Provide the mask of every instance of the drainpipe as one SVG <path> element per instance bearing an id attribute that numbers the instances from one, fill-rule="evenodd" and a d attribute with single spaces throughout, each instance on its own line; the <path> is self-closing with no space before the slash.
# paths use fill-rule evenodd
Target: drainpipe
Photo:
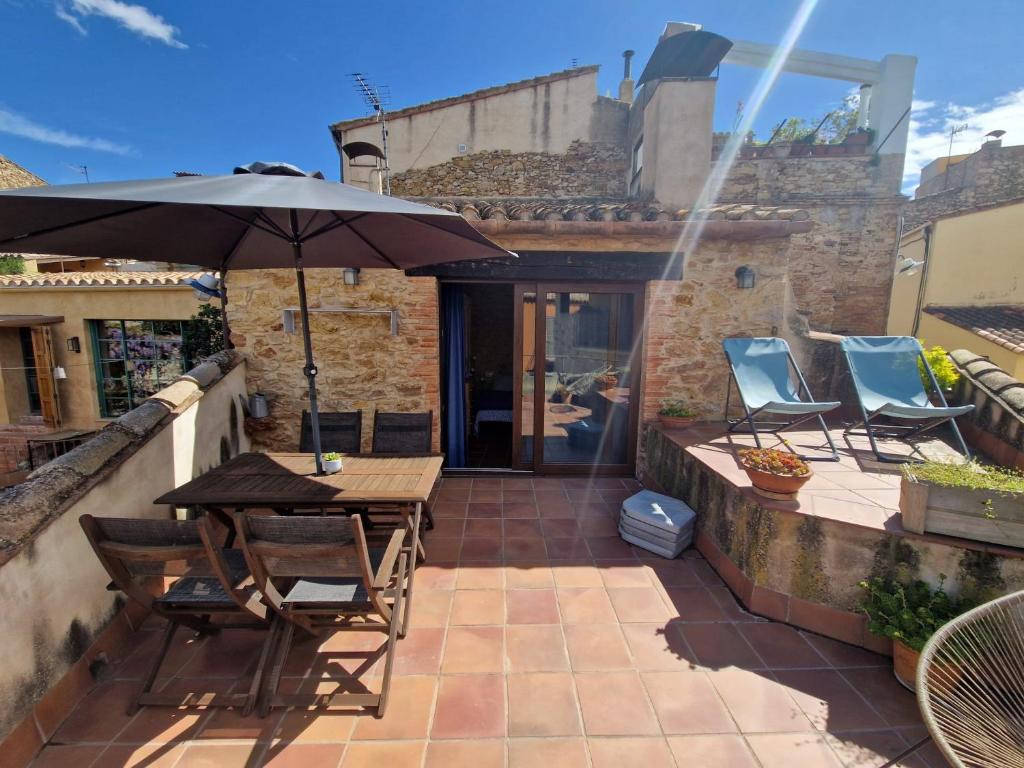
<path id="1" fill-rule="evenodd" d="M 922 313 L 926 292 L 927 281 L 931 258 L 931 240 L 933 224 L 927 224 L 923 230 L 924 246 L 924 251 L 923 264 L 920 283 L 919 283 L 912 335 L 916 337 L 919 330 L 921 314 Z"/>

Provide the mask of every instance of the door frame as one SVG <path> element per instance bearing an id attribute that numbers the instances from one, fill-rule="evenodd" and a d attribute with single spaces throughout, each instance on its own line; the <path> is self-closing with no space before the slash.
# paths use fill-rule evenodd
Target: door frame
<path id="1" fill-rule="evenodd" d="M 644 335 L 643 319 L 646 284 L 641 282 L 598 282 L 578 283 L 566 281 L 514 281 L 514 346 L 513 375 L 514 379 L 513 402 L 513 468 L 520 470 L 531 470 L 538 475 L 553 474 L 632 475 L 635 470 L 640 410 Z M 538 362 L 546 359 L 546 311 L 542 312 L 539 307 L 547 305 L 539 299 L 549 293 L 623 293 L 633 295 L 634 358 L 631 362 L 629 410 L 627 433 L 628 439 L 626 463 L 598 465 L 584 464 L 545 464 L 543 447 L 544 409 L 538 406 L 538 399 L 544 400 L 544 386 L 537 387 L 537 372 Z M 534 348 L 535 352 L 534 368 L 535 372 L 533 433 L 534 437 L 532 463 L 526 466 L 521 458 L 522 430 L 523 343 L 524 339 L 523 314 L 523 297 L 529 291 L 535 294 Z"/>

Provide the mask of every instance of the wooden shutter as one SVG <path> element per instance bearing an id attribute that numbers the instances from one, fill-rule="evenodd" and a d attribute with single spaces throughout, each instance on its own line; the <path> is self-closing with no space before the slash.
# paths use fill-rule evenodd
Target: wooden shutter
<path id="1" fill-rule="evenodd" d="M 59 427 L 61 422 L 58 394 L 54 377 L 54 360 L 50 327 L 44 326 L 32 326 L 31 331 L 34 362 L 36 372 L 42 416 L 45 424 L 53 429 Z"/>

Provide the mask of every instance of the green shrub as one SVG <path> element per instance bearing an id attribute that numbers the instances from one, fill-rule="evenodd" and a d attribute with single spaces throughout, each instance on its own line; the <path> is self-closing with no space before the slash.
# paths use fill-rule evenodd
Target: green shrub
<path id="1" fill-rule="evenodd" d="M 959 373 L 945 349 L 938 345 L 928 348 L 921 339 L 921 343 L 924 350 L 924 355 L 940 387 L 944 392 L 951 390 L 960 378 Z M 919 374 L 926 391 L 932 390 L 932 383 L 920 359 L 918 361 Z"/>
<path id="2" fill-rule="evenodd" d="M 11 254 L 0 254 L 0 275 L 18 275 L 25 273 L 25 263 L 23 257 Z"/>
<path id="3" fill-rule="evenodd" d="M 1020 493 L 1024 492 L 1024 475 L 1015 470 L 993 465 L 983 465 L 973 461 L 960 464 L 937 462 L 924 462 L 917 464 L 905 464 L 902 468 L 903 473 L 910 479 L 950 487 Z"/>
<path id="4" fill-rule="evenodd" d="M 941 574 L 939 587 L 933 590 L 927 583 L 918 580 L 905 584 L 893 579 L 872 578 L 859 583 L 865 594 L 861 606 L 868 617 L 868 629 L 873 634 L 899 641 L 919 652 L 934 632 L 949 621 L 973 607 L 971 601 L 952 598 L 942 589 L 946 576 Z"/>
<path id="5" fill-rule="evenodd" d="M 664 401 L 658 415 L 679 418 L 691 418 L 696 416 L 696 413 L 684 405 L 683 401 Z"/>
<path id="6" fill-rule="evenodd" d="M 341 459 L 341 454 L 337 452 L 327 452 L 322 455 L 323 460 L 328 461 L 335 461 Z"/>

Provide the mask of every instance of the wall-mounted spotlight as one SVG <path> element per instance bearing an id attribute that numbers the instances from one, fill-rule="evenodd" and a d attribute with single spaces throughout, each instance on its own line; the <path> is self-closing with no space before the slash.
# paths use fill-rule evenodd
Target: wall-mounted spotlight
<path id="1" fill-rule="evenodd" d="M 214 275 L 210 273 L 204 273 L 197 279 L 192 279 L 187 282 L 193 289 L 194 294 L 197 300 L 204 303 L 208 303 L 213 298 L 221 298 L 220 284 L 218 278 Z"/>
<path id="2" fill-rule="evenodd" d="M 918 273 L 922 267 L 924 263 L 923 261 L 918 261 L 906 256 L 901 255 L 897 263 L 897 274 L 910 276 Z"/>
<path id="3" fill-rule="evenodd" d="M 70 352 L 79 353 L 81 352 L 80 339 L 76 336 L 71 336 L 66 341 L 67 350 Z"/>
<path id="4" fill-rule="evenodd" d="M 355 286 L 359 285 L 360 268 L 349 267 L 342 270 L 344 283 L 347 286 Z"/>
<path id="5" fill-rule="evenodd" d="M 747 266 L 742 266 L 736 269 L 735 274 L 738 289 L 751 289 L 755 287 L 756 277 L 754 270 Z"/>

